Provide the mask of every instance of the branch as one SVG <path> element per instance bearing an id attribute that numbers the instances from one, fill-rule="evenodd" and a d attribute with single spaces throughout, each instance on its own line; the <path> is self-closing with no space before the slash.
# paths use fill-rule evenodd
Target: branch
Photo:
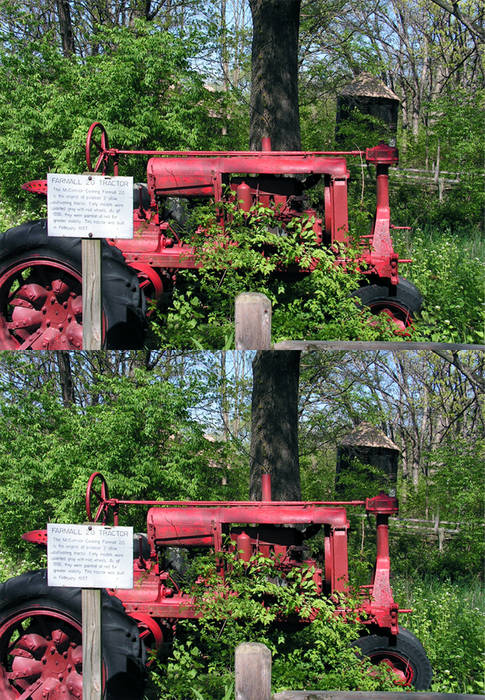
<path id="1" fill-rule="evenodd" d="M 454 0 L 452 5 L 445 0 L 431 0 L 436 4 L 450 14 L 456 17 L 471 33 L 471 34 L 481 42 L 485 43 L 485 33 L 481 28 L 477 26 L 471 18 L 466 15 L 462 14 L 458 6 L 458 3 Z"/>

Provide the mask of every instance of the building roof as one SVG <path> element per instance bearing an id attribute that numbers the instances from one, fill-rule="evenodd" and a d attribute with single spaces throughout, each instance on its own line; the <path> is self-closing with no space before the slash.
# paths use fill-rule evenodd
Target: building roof
<path id="1" fill-rule="evenodd" d="M 398 101 L 400 101 L 399 97 L 379 79 L 368 73 L 362 71 L 353 81 L 342 88 L 339 93 L 339 96 L 366 97 L 383 98 Z"/>
<path id="2" fill-rule="evenodd" d="M 340 442 L 340 446 L 358 446 L 365 447 L 384 448 L 400 452 L 400 448 L 389 438 L 385 434 L 382 430 L 367 422 L 363 421 L 350 433 L 343 437 Z"/>

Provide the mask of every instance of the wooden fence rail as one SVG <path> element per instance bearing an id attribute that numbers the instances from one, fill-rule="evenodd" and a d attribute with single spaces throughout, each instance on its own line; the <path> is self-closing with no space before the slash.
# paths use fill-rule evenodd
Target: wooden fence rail
<path id="1" fill-rule="evenodd" d="M 271 695 L 271 652 L 264 644 L 248 642 L 238 645 L 235 652 L 235 700 L 360 700 L 397 700 L 402 697 L 408 700 L 483 700 L 483 696 L 475 695 L 450 694 L 421 692 L 410 692 L 405 694 L 388 692 L 336 691 L 285 691 Z"/>
<path id="2" fill-rule="evenodd" d="M 390 350 L 394 351 L 427 350 L 444 350 L 451 352 L 462 350 L 485 350 L 485 345 L 478 344 L 439 343 L 422 341 L 418 342 L 408 341 L 404 342 L 388 341 L 327 341 L 309 340 L 305 341 L 291 340 L 283 341 L 275 344 L 271 343 L 271 302 L 263 293 L 240 293 L 235 300 L 235 349 L 240 350 L 298 350 L 302 351 L 329 350 L 347 351 L 354 350 Z"/>

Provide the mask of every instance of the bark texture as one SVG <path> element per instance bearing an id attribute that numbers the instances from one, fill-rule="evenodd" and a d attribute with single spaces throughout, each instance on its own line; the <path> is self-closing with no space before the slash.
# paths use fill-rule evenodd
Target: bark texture
<path id="1" fill-rule="evenodd" d="M 57 351 L 56 353 L 59 376 L 59 380 L 62 392 L 63 406 L 67 408 L 74 404 L 74 390 L 71 366 L 69 352 L 65 351 Z"/>
<path id="2" fill-rule="evenodd" d="M 253 362 L 253 380 L 252 403 L 250 470 L 250 499 L 261 500 L 261 473 L 270 473 L 272 482 L 272 496 L 274 500 L 301 500 L 298 448 L 298 399 L 300 351 L 258 351 Z"/>
<path id="3" fill-rule="evenodd" d="M 298 45 L 300 8 L 301 0 L 249 0 L 253 23 L 250 139 L 250 150 L 261 150 L 261 138 L 268 135 L 271 139 L 273 150 L 299 150 L 301 146 L 298 101 Z"/>
<path id="4" fill-rule="evenodd" d="M 69 0 L 57 0 L 57 9 L 59 24 L 59 29 L 62 41 L 63 53 L 65 57 L 71 56 L 74 52 L 74 40 L 71 17 L 70 10 Z"/>

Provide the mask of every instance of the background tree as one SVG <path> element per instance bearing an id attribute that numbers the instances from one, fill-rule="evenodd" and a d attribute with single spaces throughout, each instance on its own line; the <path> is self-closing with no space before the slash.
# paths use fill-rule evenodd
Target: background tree
<path id="1" fill-rule="evenodd" d="M 251 104 L 250 127 L 250 150 L 260 150 L 262 137 L 267 136 L 271 138 L 273 150 L 300 150 L 300 134 L 298 88 L 298 52 L 299 18 L 301 0 L 250 0 L 253 25 L 251 64 Z"/>
<path id="2" fill-rule="evenodd" d="M 271 474 L 272 496 L 275 500 L 300 500 L 301 496 L 298 449 L 298 397 L 300 353 L 296 351 L 258 351 L 253 362 L 253 382 L 251 410 L 250 497 L 257 500 L 261 500 L 261 473 Z"/>

